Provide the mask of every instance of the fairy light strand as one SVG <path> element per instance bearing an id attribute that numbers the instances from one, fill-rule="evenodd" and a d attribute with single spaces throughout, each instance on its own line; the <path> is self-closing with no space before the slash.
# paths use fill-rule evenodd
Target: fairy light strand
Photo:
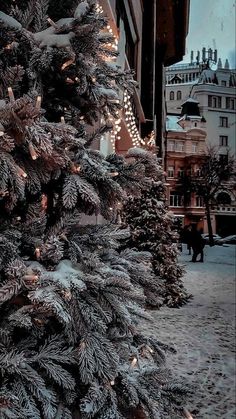
<path id="1" fill-rule="evenodd" d="M 136 124 L 135 116 L 132 107 L 131 98 L 127 91 L 125 91 L 124 94 L 124 109 L 126 126 L 132 141 L 132 145 L 135 147 L 139 147 L 141 142 L 141 138 L 137 127 Z"/>

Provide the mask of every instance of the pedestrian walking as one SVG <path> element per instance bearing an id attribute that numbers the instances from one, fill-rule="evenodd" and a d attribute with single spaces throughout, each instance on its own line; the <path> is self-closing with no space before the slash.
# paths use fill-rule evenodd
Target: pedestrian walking
<path id="1" fill-rule="evenodd" d="M 190 234 L 190 246 L 192 247 L 193 251 L 192 262 L 197 262 L 197 258 L 199 254 L 200 256 L 200 262 L 204 262 L 204 254 L 203 250 L 205 245 L 204 239 L 202 238 L 201 231 L 198 231 L 196 227 L 196 224 L 193 224 L 192 227 Z"/>
<path id="2" fill-rule="evenodd" d="M 187 246 L 188 254 L 191 255 L 191 247 L 190 243 L 191 235 L 191 225 L 185 225 L 180 234 L 181 240 L 181 242 L 186 244 Z"/>

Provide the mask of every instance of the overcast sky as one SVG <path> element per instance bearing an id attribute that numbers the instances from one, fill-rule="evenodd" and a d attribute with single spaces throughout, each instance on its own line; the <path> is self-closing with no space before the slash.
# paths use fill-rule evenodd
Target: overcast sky
<path id="1" fill-rule="evenodd" d="M 223 66 L 227 57 L 229 59 L 231 68 L 236 68 L 235 47 L 236 41 L 235 30 L 236 8 L 236 0 L 190 0 L 190 11 L 189 32 L 186 44 L 186 55 L 184 58 L 185 63 L 190 61 L 190 53 L 193 49 L 195 60 L 197 50 L 202 50 L 202 47 L 210 48 L 218 50 L 218 58 L 221 57 Z"/>

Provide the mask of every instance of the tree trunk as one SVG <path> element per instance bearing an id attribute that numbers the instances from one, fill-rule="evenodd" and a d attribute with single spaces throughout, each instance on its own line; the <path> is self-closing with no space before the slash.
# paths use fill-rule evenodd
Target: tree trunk
<path id="1" fill-rule="evenodd" d="M 213 233 L 211 220 L 210 205 L 208 201 L 205 203 L 206 213 L 208 229 L 209 239 L 209 244 L 211 247 L 215 245 L 214 244 Z"/>

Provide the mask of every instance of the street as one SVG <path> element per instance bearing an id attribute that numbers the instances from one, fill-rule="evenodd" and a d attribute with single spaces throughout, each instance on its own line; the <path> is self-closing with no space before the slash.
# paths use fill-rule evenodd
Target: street
<path id="1" fill-rule="evenodd" d="M 236 246 L 226 246 L 205 247 L 205 263 L 190 263 L 191 256 L 187 255 L 185 244 L 179 261 L 184 264 L 186 272 L 184 282 L 187 289 L 195 297 L 188 304 L 179 309 L 164 308 L 159 311 L 153 311 L 154 323 L 148 326 L 149 332 L 165 343 L 173 345 L 178 351 L 176 355 L 168 355 L 168 363 L 173 367 L 174 373 L 183 379 L 193 391 L 188 401 L 187 407 L 194 418 L 199 419 L 217 418 L 228 419 L 235 418 L 234 394 L 235 390 L 235 255 Z M 142 325 L 146 331 L 148 325 Z"/>

